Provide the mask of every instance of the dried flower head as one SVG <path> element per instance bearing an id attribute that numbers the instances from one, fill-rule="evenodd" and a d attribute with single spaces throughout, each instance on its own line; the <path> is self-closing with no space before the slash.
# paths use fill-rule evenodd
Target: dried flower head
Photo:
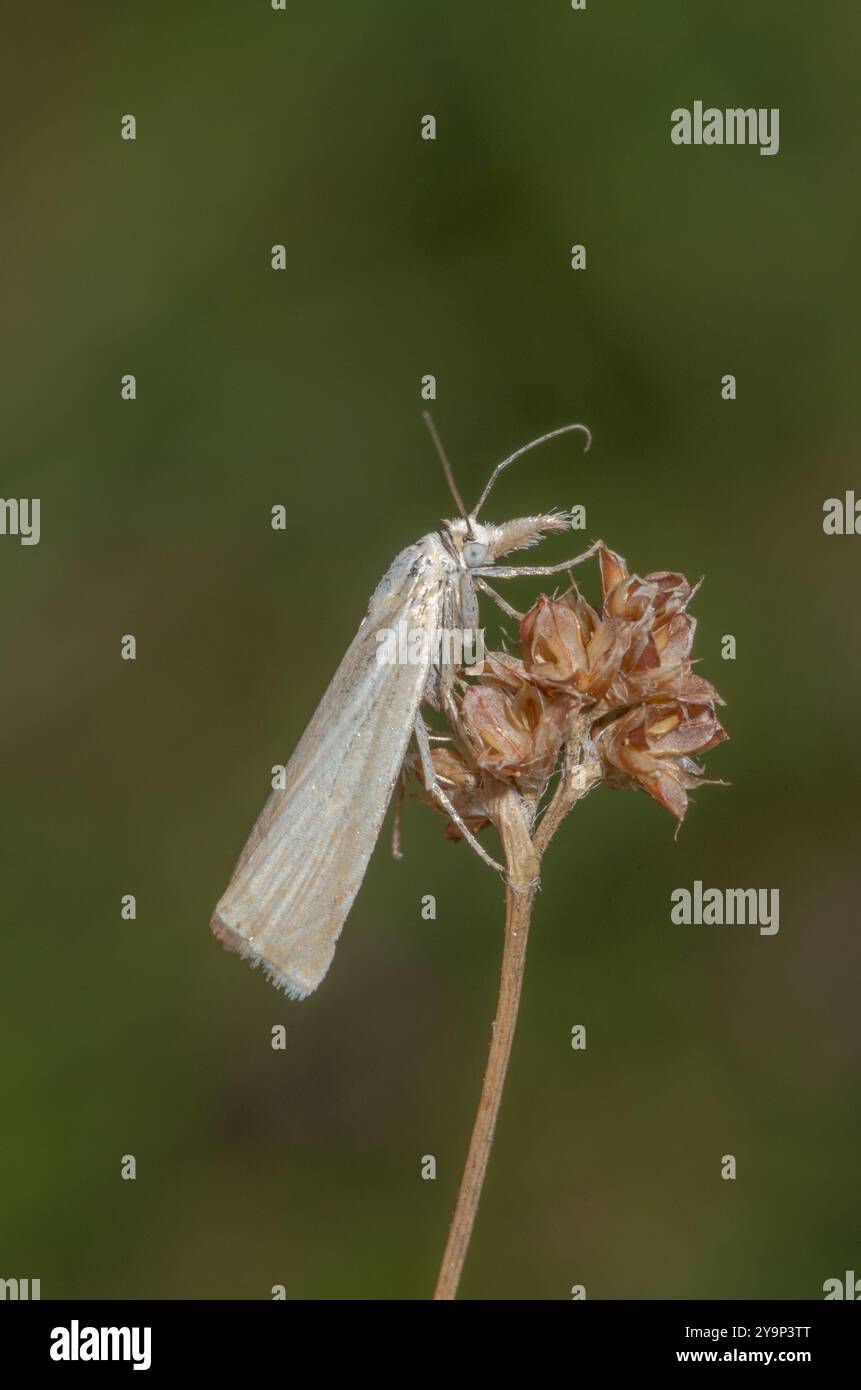
<path id="1" fill-rule="evenodd" d="M 478 678 L 464 683 L 453 731 L 459 751 L 434 752 L 434 763 L 456 809 L 472 830 L 493 820 L 487 778 L 513 785 L 530 800 L 530 817 L 548 781 L 567 756 L 570 764 L 572 730 L 576 727 L 580 762 L 588 748 L 608 787 L 636 787 L 646 791 L 681 822 L 688 806 L 688 793 L 706 779 L 693 758 L 727 738 L 714 710 L 721 700 L 711 683 L 693 672 L 691 651 L 697 624 L 686 610 L 696 591 L 682 574 L 669 571 L 632 575 L 623 557 L 603 545 L 600 549 L 601 606 L 595 610 L 575 588 L 560 597 L 540 596 L 520 622 L 520 656 L 498 651 L 486 657 Z M 453 839 L 461 836 L 450 824 L 446 832 Z"/>
<path id="2" fill-rule="evenodd" d="M 696 624 L 684 611 L 694 592 L 682 574 L 658 571 L 643 578 L 629 574 L 625 560 L 605 547 L 600 552 L 603 599 L 598 613 L 577 592 L 558 599 L 541 596 L 521 621 L 521 638 L 525 671 L 542 687 L 567 690 L 615 709 L 629 706 L 637 702 L 671 698 L 700 703 L 720 701 L 713 685 L 692 673 L 690 655 Z"/>
<path id="3" fill-rule="evenodd" d="M 665 704 L 641 704 L 613 720 L 597 734 L 596 744 L 605 766 L 605 781 L 611 787 L 639 787 L 647 792 L 681 822 L 687 810 L 688 792 L 704 782 L 702 770 L 691 755 L 701 753 L 725 740 L 727 736 L 712 708 L 707 705 L 695 706 L 676 700 Z"/>
<path id="4" fill-rule="evenodd" d="M 502 781 L 514 781 L 524 791 L 533 792 L 541 790 L 553 772 L 568 726 L 573 700 L 564 694 L 554 699 L 524 677 L 514 689 L 492 680 L 467 687 L 460 708 L 460 731 L 478 767 Z M 513 668 L 506 667 L 506 674 L 513 674 Z"/>

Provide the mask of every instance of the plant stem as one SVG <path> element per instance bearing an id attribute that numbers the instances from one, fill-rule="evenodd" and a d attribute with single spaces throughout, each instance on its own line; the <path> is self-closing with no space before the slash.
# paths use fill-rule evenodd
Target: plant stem
<path id="1" fill-rule="evenodd" d="M 531 842 L 522 806 L 511 790 L 501 793 L 496 820 L 505 847 L 508 870 L 505 935 L 496 1017 L 493 1026 L 488 1059 L 465 1167 L 433 1300 L 451 1300 L 455 1298 L 469 1245 L 494 1136 L 519 1008 L 532 907 L 538 886 L 538 860 Z"/>
<path id="2" fill-rule="evenodd" d="M 594 759 L 583 761 L 588 716 L 576 721 L 564 751 L 559 786 L 533 837 L 530 833 L 534 810 L 513 787 L 497 782 L 493 791 L 488 787 L 491 817 L 499 830 L 505 852 L 507 871 L 505 937 L 497 1007 L 486 1068 L 468 1154 L 433 1300 L 454 1300 L 468 1250 L 493 1141 L 519 1008 L 532 908 L 539 883 L 540 862 L 553 835 L 571 808 L 600 780 L 600 766 Z"/>

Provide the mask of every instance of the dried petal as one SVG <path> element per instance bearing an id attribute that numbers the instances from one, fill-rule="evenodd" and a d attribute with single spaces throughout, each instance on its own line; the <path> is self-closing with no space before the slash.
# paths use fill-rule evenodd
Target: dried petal
<path id="1" fill-rule="evenodd" d="M 584 625 L 584 617 L 567 598 L 556 600 L 542 595 L 521 621 L 520 628 L 524 665 L 530 676 L 538 682 L 547 686 L 572 684 L 587 667 L 586 643 L 592 630 Z"/>
<path id="2" fill-rule="evenodd" d="M 688 581 L 682 574 L 674 572 L 653 572 L 645 576 L 644 582 L 654 587 L 658 590 L 654 603 L 656 626 L 661 626 L 679 612 L 683 612 L 694 592 Z"/>
<path id="3" fill-rule="evenodd" d="M 627 578 L 629 573 L 626 561 L 621 556 L 602 545 L 599 551 L 599 557 L 602 586 L 602 595 L 605 599 L 607 594 L 622 581 Z"/>
<path id="4" fill-rule="evenodd" d="M 470 672 L 480 676 L 482 681 L 515 692 L 524 684 L 529 683 L 530 677 L 525 668 L 522 660 L 506 652 L 486 653 L 480 668 L 473 667 Z"/>

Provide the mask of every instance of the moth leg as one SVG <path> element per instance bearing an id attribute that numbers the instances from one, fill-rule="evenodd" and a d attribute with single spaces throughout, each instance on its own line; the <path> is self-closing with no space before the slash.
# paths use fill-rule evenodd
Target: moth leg
<path id="1" fill-rule="evenodd" d="M 583 553 L 571 559 L 552 566 L 498 566 L 476 567 L 470 572 L 477 578 L 485 575 L 494 578 L 512 578 L 520 576 L 544 576 L 562 572 L 584 561 L 594 555 L 602 545 L 602 541 L 598 540 Z"/>
<path id="2" fill-rule="evenodd" d="M 512 606 L 488 584 L 483 579 L 479 578 L 476 581 L 476 586 L 483 592 L 488 595 L 507 616 L 519 621 L 525 616 Z"/>
<path id="3" fill-rule="evenodd" d="M 467 841 L 483 861 L 504 876 L 506 871 L 503 866 L 489 856 L 463 821 L 437 779 L 432 760 L 427 728 L 420 712 L 415 719 L 415 734 L 422 766 L 426 790 L 433 795 Z"/>
<path id="4" fill-rule="evenodd" d="M 441 671 L 438 691 L 440 708 L 444 714 L 450 727 L 455 730 L 458 726 L 458 713 L 453 694 L 454 678 L 454 672 L 450 666 L 444 666 Z M 426 737 L 428 732 L 424 725 Z M 429 736 L 433 738 L 437 736 Z"/>
<path id="5" fill-rule="evenodd" d="M 404 857 L 401 848 L 401 832 L 402 812 L 405 793 L 406 763 L 401 769 L 398 777 L 392 833 L 391 852 L 394 859 L 398 861 Z"/>

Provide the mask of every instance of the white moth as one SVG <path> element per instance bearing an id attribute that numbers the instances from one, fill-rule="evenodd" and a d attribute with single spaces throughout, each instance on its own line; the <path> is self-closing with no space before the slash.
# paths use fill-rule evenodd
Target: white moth
<path id="1" fill-rule="evenodd" d="M 499 566 L 499 557 L 537 543 L 544 533 L 569 529 L 571 514 L 555 511 L 498 525 L 479 523 L 477 515 L 501 471 L 534 446 L 574 429 L 590 432 L 579 423 L 561 427 L 522 447 L 495 468 L 473 511 L 467 514 L 432 423 L 426 418 L 461 515 L 399 553 L 372 595 L 366 615 L 287 766 L 283 787 L 272 792 L 250 835 L 210 924 L 217 938 L 255 965 L 262 965 L 271 982 L 297 1000 L 314 991 L 328 970 L 339 936 L 363 878 L 412 737 L 416 739 L 425 784 L 484 862 L 503 872 L 466 827 L 434 775 L 429 736 L 420 708 L 424 701 L 452 713 L 454 668 L 436 657 L 433 633 L 477 628 L 479 587 L 510 614 L 515 613 L 484 580 L 559 573 L 594 553 L 600 541 L 569 562 L 545 567 Z M 426 658 L 392 665 L 380 662 L 378 632 L 397 630 L 400 623 L 427 634 Z"/>

